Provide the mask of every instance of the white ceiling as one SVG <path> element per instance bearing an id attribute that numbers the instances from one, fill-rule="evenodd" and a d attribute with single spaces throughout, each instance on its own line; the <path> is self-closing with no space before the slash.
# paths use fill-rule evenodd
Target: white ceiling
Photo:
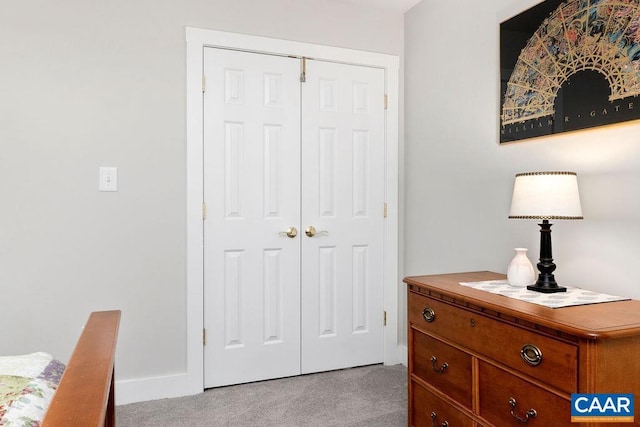
<path id="1" fill-rule="evenodd" d="M 391 10 L 404 13 L 422 0 L 335 0 L 357 5 L 363 7 L 368 7 Z"/>

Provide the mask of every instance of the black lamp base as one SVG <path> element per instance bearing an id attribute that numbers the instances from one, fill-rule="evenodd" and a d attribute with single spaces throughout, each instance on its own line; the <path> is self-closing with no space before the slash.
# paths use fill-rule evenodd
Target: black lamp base
<path id="1" fill-rule="evenodd" d="M 556 266 L 553 262 L 551 242 L 551 225 L 548 220 L 543 220 L 543 223 L 539 224 L 541 236 L 540 251 L 540 259 L 537 266 L 540 273 L 536 282 L 532 285 L 527 286 L 528 290 L 544 293 L 549 293 L 566 292 L 567 288 L 558 285 L 553 274 L 556 268 Z"/>
<path id="2" fill-rule="evenodd" d="M 528 290 L 530 290 L 543 293 L 549 293 L 566 292 L 567 288 L 566 287 L 558 286 L 557 284 L 553 285 L 545 284 L 539 284 L 537 281 L 535 284 L 526 286 Z"/>

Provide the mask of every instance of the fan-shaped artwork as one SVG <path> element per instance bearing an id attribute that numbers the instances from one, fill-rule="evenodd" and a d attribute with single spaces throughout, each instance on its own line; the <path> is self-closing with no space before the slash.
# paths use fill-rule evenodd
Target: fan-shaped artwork
<path id="1" fill-rule="evenodd" d="M 526 42 L 517 59 L 504 90 L 501 117 L 502 133 L 510 125 L 510 132 L 519 122 L 532 124 L 536 121 L 542 126 L 548 126 L 555 120 L 557 97 L 560 90 L 573 76 L 582 71 L 594 71 L 605 79 L 609 89 L 608 98 L 609 103 L 640 95 L 640 0 L 569 0 L 561 3 L 544 19 Z M 586 107 L 585 115 L 593 115 Z M 628 105 L 617 108 L 628 109 Z"/>

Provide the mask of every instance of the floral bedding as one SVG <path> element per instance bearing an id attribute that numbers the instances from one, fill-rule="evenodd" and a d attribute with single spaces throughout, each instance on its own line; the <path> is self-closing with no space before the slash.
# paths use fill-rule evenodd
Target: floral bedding
<path id="1" fill-rule="evenodd" d="M 39 352 L 26 355 L 0 357 L 0 426 L 31 427 L 39 426 L 64 371 L 64 365 L 47 353 Z"/>

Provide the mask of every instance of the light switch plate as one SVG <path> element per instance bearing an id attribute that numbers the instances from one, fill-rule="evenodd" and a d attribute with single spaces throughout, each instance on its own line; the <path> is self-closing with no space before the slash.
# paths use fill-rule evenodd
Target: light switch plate
<path id="1" fill-rule="evenodd" d="M 118 191 L 117 174 L 117 167 L 99 167 L 99 191 L 104 192 L 113 192 Z"/>

